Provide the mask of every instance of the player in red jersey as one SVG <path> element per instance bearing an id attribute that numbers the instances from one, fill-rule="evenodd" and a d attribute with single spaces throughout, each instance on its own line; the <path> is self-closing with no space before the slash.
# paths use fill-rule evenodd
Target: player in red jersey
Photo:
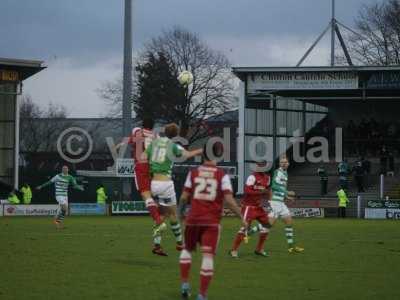
<path id="1" fill-rule="evenodd" d="M 270 226 L 267 214 L 263 207 L 264 202 L 270 198 L 270 176 L 265 173 L 264 171 L 266 167 L 266 161 L 257 163 L 255 172 L 248 177 L 244 189 L 244 197 L 241 202 L 242 206 L 242 213 L 246 221 L 250 226 L 252 221 L 256 220 L 261 224 L 258 244 L 254 254 L 266 257 L 268 256 L 264 249 L 264 245 L 269 233 Z M 237 234 L 232 247 L 230 254 L 233 258 L 238 258 L 238 250 L 242 241 L 247 238 L 247 227 L 242 227 Z"/>
<path id="2" fill-rule="evenodd" d="M 149 118 L 143 118 L 143 128 L 136 127 L 132 131 L 131 136 L 115 147 L 117 149 L 126 144 L 132 145 L 132 157 L 135 161 L 135 165 L 134 169 L 135 173 L 135 181 L 136 187 L 142 197 L 149 212 L 155 223 L 154 234 L 155 235 L 166 228 L 166 226 L 160 214 L 157 204 L 152 197 L 151 192 L 151 181 L 148 161 L 143 159 L 143 154 L 145 150 L 157 136 L 153 131 L 154 123 L 153 119 Z"/>
<path id="3" fill-rule="evenodd" d="M 224 173 L 224 171 L 216 166 L 216 162 L 212 157 L 220 157 L 222 149 L 219 144 L 215 144 L 212 148 L 211 154 L 207 153 L 207 149 L 205 145 L 203 155 L 204 163 L 197 168 L 189 172 L 184 186 L 184 190 L 180 199 L 180 207 L 179 211 L 183 211 L 190 199 L 190 209 L 185 219 L 186 224 L 184 236 L 184 248 L 181 252 L 180 259 L 180 267 L 182 288 L 181 293 L 183 299 L 188 299 L 190 295 L 189 276 L 192 260 L 191 253 L 196 250 L 197 244 L 200 244 L 202 255 L 202 261 L 200 275 L 200 291 L 197 299 L 202 300 L 206 299 L 208 287 L 213 275 L 214 267 L 214 256 L 215 256 L 220 234 L 220 220 L 223 212 L 224 200 L 227 205 L 235 214 L 241 218 L 241 212 L 233 196 L 233 192 L 231 182 L 229 176 Z M 248 225 L 243 220 L 243 227 Z"/>

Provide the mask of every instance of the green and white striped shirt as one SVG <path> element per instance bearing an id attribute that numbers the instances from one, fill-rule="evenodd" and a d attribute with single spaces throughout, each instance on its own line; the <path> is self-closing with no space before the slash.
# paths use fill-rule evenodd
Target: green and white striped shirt
<path id="1" fill-rule="evenodd" d="M 287 171 L 286 171 L 281 168 L 278 169 L 274 171 L 271 188 L 272 190 L 272 201 L 277 201 L 284 202 L 284 201 L 287 196 L 288 192 L 287 187 L 288 179 L 288 175 Z"/>
<path id="2" fill-rule="evenodd" d="M 49 185 L 53 183 L 54 183 L 55 187 L 55 196 L 68 196 L 68 189 L 70 184 L 75 188 L 82 190 L 82 188 L 77 184 L 76 180 L 73 176 L 69 175 L 63 175 L 62 173 L 55 176 L 48 182 L 41 186 L 42 187 Z"/>

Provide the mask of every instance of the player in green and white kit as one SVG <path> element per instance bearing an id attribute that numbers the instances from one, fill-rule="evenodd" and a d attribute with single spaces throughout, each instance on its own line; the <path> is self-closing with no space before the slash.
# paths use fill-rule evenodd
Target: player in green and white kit
<path id="1" fill-rule="evenodd" d="M 288 249 L 289 253 L 303 252 L 304 249 L 295 245 L 294 238 L 294 231 L 292 226 L 293 222 L 290 212 L 288 208 L 285 203 L 286 200 L 295 201 L 295 193 L 287 190 L 288 179 L 288 175 L 287 170 L 289 166 L 288 158 L 284 157 L 280 159 L 279 168 L 274 172 L 271 185 L 272 195 L 271 202 L 270 200 L 271 211 L 269 215 L 269 222 L 272 226 L 278 218 L 282 218 L 282 219 L 285 224 L 285 232 L 288 245 Z"/>
<path id="2" fill-rule="evenodd" d="M 55 187 L 55 194 L 56 200 L 59 204 L 59 208 L 56 216 L 55 217 L 54 222 L 59 229 L 63 227 L 63 223 L 68 207 L 68 189 L 71 184 L 73 188 L 83 191 L 84 189 L 83 187 L 77 184 L 76 179 L 72 176 L 68 174 L 69 170 L 67 166 L 62 166 L 62 173 L 55 176 L 47 182 L 37 187 L 38 191 L 39 190 L 54 183 Z"/>
<path id="3" fill-rule="evenodd" d="M 187 159 L 202 154 L 202 149 L 191 151 L 187 151 L 179 145 L 170 140 L 178 135 L 179 127 L 175 124 L 169 124 L 165 126 L 165 137 L 161 137 L 154 139 L 150 145 L 146 148 L 145 155 L 149 162 L 152 179 L 151 184 L 151 192 L 155 200 L 158 201 L 161 215 L 165 218 L 169 218 L 172 231 L 176 238 L 177 246 L 178 251 L 182 250 L 182 234 L 181 227 L 178 220 L 177 213 L 177 201 L 175 191 L 174 183 L 171 178 L 174 159 L 175 158 Z M 153 253 L 162 256 L 168 255 L 161 249 L 161 232 L 154 237 L 154 244 Z"/>

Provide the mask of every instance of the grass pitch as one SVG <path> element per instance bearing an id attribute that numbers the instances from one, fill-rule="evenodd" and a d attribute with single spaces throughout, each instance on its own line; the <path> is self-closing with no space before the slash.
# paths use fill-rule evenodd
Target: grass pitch
<path id="1" fill-rule="evenodd" d="M 21 299 L 134 299 L 159 300 L 180 299 L 179 286 L 178 254 L 174 248 L 173 236 L 169 231 L 163 240 L 170 257 L 158 257 L 151 254 L 151 222 L 149 217 L 70 217 L 66 219 L 66 230 L 57 231 L 49 218 L 1 217 L 0 225 L 0 300 Z M 240 223 L 235 218 L 225 218 L 223 222 L 223 232 L 216 261 L 216 271 L 209 293 L 209 299 L 253 300 L 278 299 L 400 299 L 400 224 L 395 221 L 379 221 L 323 219 L 295 219 L 295 234 L 299 244 L 307 250 L 302 254 L 288 255 L 283 229 L 281 222 L 274 228 L 267 243 L 267 248 L 271 255 L 268 259 L 252 255 L 256 241 L 256 236 L 240 249 L 241 258 L 237 260 L 231 259 L 227 254 Z M 193 295 L 198 291 L 200 255 L 196 253 L 192 271 Z"/>

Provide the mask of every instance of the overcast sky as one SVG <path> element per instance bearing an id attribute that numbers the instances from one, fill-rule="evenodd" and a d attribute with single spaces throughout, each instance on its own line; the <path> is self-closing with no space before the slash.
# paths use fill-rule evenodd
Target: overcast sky
<path id="1" fill-rule="evenodd" d="M 105 115 L 108 110 L 96 91 L 106 81 L 120 77 L 122 72 L 123 34 L 123 0 L 0 0 L 0 57 L 44 60 L 48 68 L 25 82 L 24 93 L 32 96 L 35 102 L 45 107 L 49 102 L 60 103 L 66 106 L 71 117 L 95 117 Z M 134 0 L 134 29 L 133 35 L 134 47 L 136 51 L 148 40 L 175 25 L 179 25 L 199 34 L 212 48 L 223 51 L 234 65 L 259 66 L 293 66 L 329 22 L 331 0 Z M 337 19 L 352 27 L 360 6 L 377 0 L 337 0 Z M 305 65 L 326 65 L 329 60 L 329 38 L 327 37 L 306 62 Z"/>

